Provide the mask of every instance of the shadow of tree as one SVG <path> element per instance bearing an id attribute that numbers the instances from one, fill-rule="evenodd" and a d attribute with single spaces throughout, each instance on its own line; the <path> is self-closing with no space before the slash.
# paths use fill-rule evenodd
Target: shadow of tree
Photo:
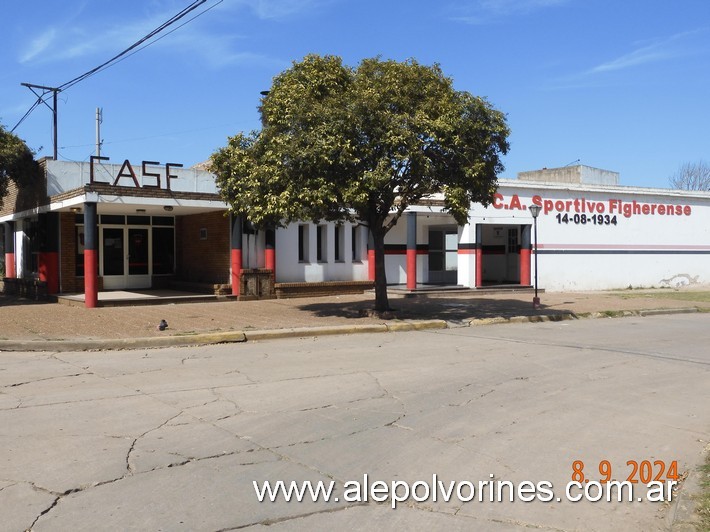
<path id="1" fill-rule="evenodd" d="M 543 305 L 538 309 L 533 309 L 531 300 L 487 298 L 483 297 L 430 298 L 420 297 L 389 300 L 393 310 L 395 319 L 440 319 L 453 322 L 475 319 L 480 319 L 502 317 L 507 318 L 515 316 L 552 315 L 571 315 L 572 311 L 556 309 Z M 299 309 L 313 314 L 319 317 L 361 318 L 361 310 L 371 309 L 373 305 L 372 301 L 345 302 L 330 302 L 312 303 L 299 306 Z"/>
<path id="2" fill-rule="evenodd" d="M 50 305 L 54 304 L 53 302 L 23 298 L 13 295 L 9 295 L 0 293 L 0 307 L 22 306 L 31 305 Z"/>

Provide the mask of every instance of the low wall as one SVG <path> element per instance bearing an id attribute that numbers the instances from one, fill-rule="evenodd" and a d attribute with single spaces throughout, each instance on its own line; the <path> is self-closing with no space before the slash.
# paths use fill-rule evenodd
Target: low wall
<path id="1" fill-rule="evenodd" d="M 361 294 L 366 290 L 374 288 L 374 282 L 370 281 L 331 281 L 327 282 L 301 282 L 275 283 L 276 298 L 289 298 L 310 297 L 349 294 Z"/>
<path id="2" fill-rule="evenodd" d="M 1 287 L 0 291 L 5 294 L 28 299 L 37 300 L 48 300 L 47 282 L 33 279 L 4 278 L 0 282 Z"/>

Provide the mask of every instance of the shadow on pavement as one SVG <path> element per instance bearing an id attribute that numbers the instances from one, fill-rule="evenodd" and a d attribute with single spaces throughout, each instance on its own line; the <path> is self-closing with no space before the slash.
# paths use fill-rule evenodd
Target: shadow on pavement
<path id="1" fill-rule="evenodd" d="M 39 301 L 31 299 L 22 298 L 18 296 L 4 294 L 0 293 L 0 307 L 20 306 L 35 305 L 53 305 L 54 303 L 46 301 Z"/>
<path id="2" fill-rule="evenodd" d="M 500 317 L 529 316 L 542 314 L 547 315 L 568 315 L 573 313 L 568 310 L 555 309 L 542 305 L 537 311 L 532 308 L 532 301 L 514 299 L 464 298 L 422 298 L 390 299 L 390 305 L 394 311 L 394 319 L 440 319 L 448 321 L 462 321 L 468 319 L 479 319 Z M 373 308 L 373 301 L 364 301 L 360 302 L 334 302 L 314 303 L 298 306 L 299 309 L 321 317 L 362 318 L 360 311 Z"/>

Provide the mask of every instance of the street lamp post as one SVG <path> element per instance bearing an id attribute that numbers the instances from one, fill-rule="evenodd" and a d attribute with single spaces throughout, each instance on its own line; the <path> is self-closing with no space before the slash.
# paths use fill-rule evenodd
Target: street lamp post
<path id="1" fill-rule="evenodd" d="M 534 221 L 534 260 L 535 269 L 534 282 L 534 289 L 533 308 L 537 310 L 540 306 L 540 299 L 538 296 L 538 252 L 537 229 L 537 219 L 541 209 L 540 205 L 532 205 L 528 207 Z"/>

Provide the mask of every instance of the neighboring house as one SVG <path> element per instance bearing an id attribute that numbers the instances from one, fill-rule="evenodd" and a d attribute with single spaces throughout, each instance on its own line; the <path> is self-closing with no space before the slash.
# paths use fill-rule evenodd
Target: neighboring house
<path id="1" fill-rule="evenodd" d="M 174 287 L 198 288 L 244 296 L 246 274 L 270 276 L 269 293 L 285 295 L 361 290 L 370 286 L 374 271 L 366 226 L 348 223 L 294 223 L 285 228 L 257 231 L 228 214 L 226 205 L 217 192 L 214 176 L 203 168 L 183 168 L 180 164 L 130 160 L 114 165 L 107 158 L 92 157 L 90 162 L 68 162 L 43 159 L 44 178 L 30 190 L 11 188 L 0 214 L 5 227 L 5 281 L 42 283 L 50 294 L 85 293 L 87 306 L 95 305 L 98 290 Z M 618 174 L 582 166 L 522 173 L 517 180 L 500 180 L 494 203 L 488 207 L 472 204 L 469 223 L 461 228 L 443 210 L 443 199 L 436 196 L 408 209 L 386 239 L 386 267 L 388 283 L 414 287 L 418 284 L 452 284 L 472 288 L 494 285 L 530 285 L 534 276 L 533 221 L 528 207 L 534 203 L 542 207 L 538 220 L 538 285 L 548 290 L 576 290 L 671 285 L 691 282 L 706 283 L 710 278 L 710 194 L 618 186 Z"/>

